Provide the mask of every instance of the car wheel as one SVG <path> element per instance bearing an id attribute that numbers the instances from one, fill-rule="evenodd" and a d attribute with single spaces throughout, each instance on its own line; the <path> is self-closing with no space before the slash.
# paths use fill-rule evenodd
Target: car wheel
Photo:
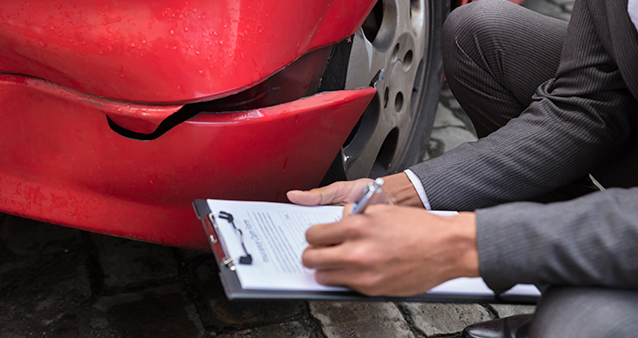
<path id="1" fill-rule="evenodd" d="M 379 0 L 359 31 L 349 40 L 336 46 L 330 63 L 324 75 L 323 88 L 341 80 L 344 89 L 354 89 L 376 84 L 377 92 L 336 157 L 322 184 L 326 184 L 338 180 L 350 180 L 365 177 L 373 178 L 398 172 L 418 162 L 425 151 L 425 143 L 431 132 L 442 79 L 442 63 L 440 49 L 440 31 L 443 21 L 449 10 L 449 4 L 438 0 Z"/>

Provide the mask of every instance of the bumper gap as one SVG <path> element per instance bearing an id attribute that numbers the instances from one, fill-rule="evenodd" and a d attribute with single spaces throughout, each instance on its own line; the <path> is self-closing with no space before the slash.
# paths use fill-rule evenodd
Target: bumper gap
<path id="1" fill-rule="evenodd" d="M 107 115 L 109 127 L 115 132 L 125 137 L 140 140 L 152 140 L 156 139 L 177 125 L 201 113 L 211 114 L 239 112 L 264 108 L 290 102 L 313 95 L 326 88 L 321 87 L 323 74 L 328 67 L 330 58 L 336 45 L 331 45 L 308 53 L 264 81 L 241 92 L 219 99 L 187 104 L 164 120 L 153 133 L 146 134 L 132 131 L 118 124 Z M 335 90 L 340 88 L 327 88 Z"/>

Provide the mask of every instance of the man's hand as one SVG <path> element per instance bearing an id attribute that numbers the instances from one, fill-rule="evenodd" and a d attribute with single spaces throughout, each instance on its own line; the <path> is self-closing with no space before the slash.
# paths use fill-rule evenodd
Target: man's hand
<path id="1" fill-rule="evenodd" d="M 288 192 L 287 196 L 290 201 L 296 204 L 307 205 L 343 204 L 356 202 L 363 194 L 365 187 L 374 180 L 371 179 L 361 179 L 353 181 L 336 182 L 327 186 L 306 191 L 293 190 Z M 413 185 L 405 173 L 400 173 L 384 177 L 384 183 L 381 194 L 374 194 L 371 204 L 376 204 L 381 203 L 398 205 L 423 207 L 422 203 Z"/>
<path id="2" fill-rule="evenodd" d="M 315 225 L 307 231 L 306 238 L 309 244 L 302 257 L 303 264 L 309 268 L 316 269 L 315 278 L 320 284 L 345 286 L 368 295 L 406 296 L 420 294 L 445 281 L 459 277 L 479 277 L 478 256 L 476 241 L 476 222 L 474 213 L 462 213 L 457 216 L 436 216 L 422 209 L 377 204 L 369 206 L 364 213 L 349 217 L 349 206 L 344 209 L 343 219 L 336 223 Z"/>

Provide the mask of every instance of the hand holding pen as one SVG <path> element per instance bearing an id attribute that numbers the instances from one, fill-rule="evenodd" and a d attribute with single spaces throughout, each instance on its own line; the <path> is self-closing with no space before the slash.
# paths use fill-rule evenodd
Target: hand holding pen
<path id="1" fill-rule="evenodd" d="M 350 216 L 352 216 L 358 213 L 363 213 L 369 204 L 374 194 L 381 192 L 384 181 L 382 178 L 378 178 L 373 182 L 369 183 L 364 190 L 362 195 L 358 201 L 353 204 Z"/>

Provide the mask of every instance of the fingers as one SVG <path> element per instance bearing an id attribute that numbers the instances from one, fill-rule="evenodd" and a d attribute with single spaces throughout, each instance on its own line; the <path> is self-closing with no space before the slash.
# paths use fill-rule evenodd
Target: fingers
<path id="1" fill-rule="evenodd" d="M 313 226 L 306 231 L 306 240 L 310 245 L 321 246 L 333 245 L 341 243 L 349 237 L 349 235 L 346 227 L 343 226 L 342 222 L 336 222 L 338 223 L 318 224 Z"/>
<path id="2" fill-rule="evenodd" d="M 345 254 L 339 245 L 331 246 L 313 246 L 311 245 L 305 249 L 302 255 L 302 262 L 304 266 L 310 269 L 335 269 L 342 268 L 345 266 L 344 262 Z"/>
<path id="3" fill-rule="evenodd" d="M 381 290 L 381 285 L 380 280 L 383 276 L 377 272 L 373 263 L 379 259 L 371 254 L 369 250 L 353 250 L 342 244 L 334 246 L 326 247 L 309 246 L 304 252 L 302 256 L 302 263 L 308 268 L 315 270 L 315 278 L 318 283 L 324 285 L 345 286 L 369 295 L 379 295 Z"/>
<path id="4" fill-rule="evenodd" d="M 319 284 L 335 286 L 344 286 L 369 296 L 378 296 L 382 294 L 382 290 L 379 274 L 371 273 L 349 269 L 326 269 L 315 271 L 315 279 Z"/>
<path id="5" fill-rule="evenodd" d="M 377 263 L 384 258 L 379 254 L 385 250 L 378 248 L 374 249 L 365 243 L 361 243 L 356 240 L 328 240 L 324 241 L 331 244 L 310 244 L 304 251 L 302 255 L 302 263 L 307 267 L 313 269 L 333 269 L 340 268 L 369 267 Z"/>
<path id="6" fill-rule="evenodd" d="M 306 205 L 320 205 L 344 203 L 351 203 L 355 201 L 359 198 L 363 190 L 371 180 L 369 179 L 360 179 L 360 180 L 344 182 L 336 182 L 327 186 L 313 189 L 307 191 L 295 190 L 289 191 L 287 194 L 288 199 L 295 204 Z"/>
<path id="7" fill-rule="evenodd" d="M 344 208 L 343 217 L 340 221 L 335 223 L 317 224 L 309 228 L 306 232 L 306 242 L 311 245 L 322 246 L 333 245 L 341 243 L 347 240 L 359 237 L 365 233 L 370 226 L 369 225 L 370 219 L 362 215 L 358 215 L 351 217 L 349 215 L 352 205 L 347 205 Z"/>

